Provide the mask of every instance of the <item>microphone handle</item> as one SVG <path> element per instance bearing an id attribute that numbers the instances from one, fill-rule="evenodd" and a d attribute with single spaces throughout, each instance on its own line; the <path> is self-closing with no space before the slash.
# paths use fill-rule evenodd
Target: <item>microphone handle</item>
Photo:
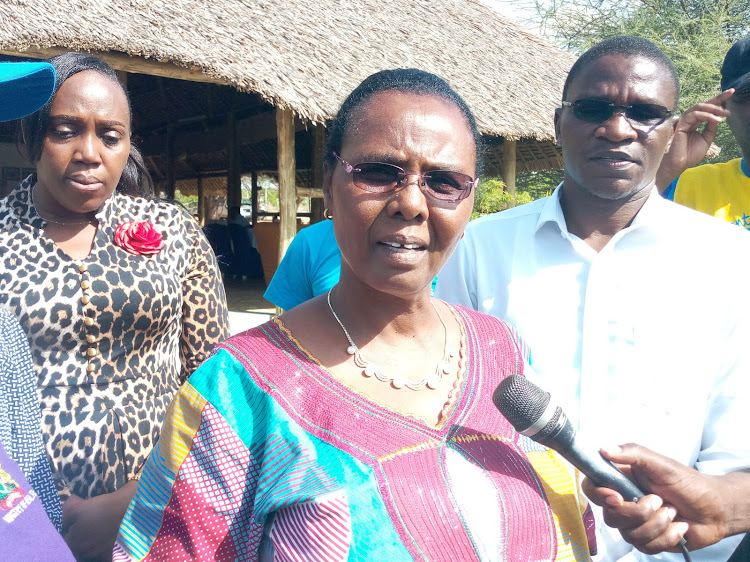
<path id="1" fill-rule="evenodd" d="M 622 495 L 625 501 L 636 501 L 645 495 L 642 491 L 609 461 L 599 454 L 592 455 L 578 449 L 571 443 L 569 447 L 562 446 L 558 447 L 552 446 L 558 453 L 575 466 L 598 486 L 605 487 L 616 491 Z M 678 543 L 685 562 L 691 562 L 691 558 L 686 541 L 683 537 Z M 562 445 L 557 441 L 554 445 Z"/>
<path id="2" fill-rule="evenodd" d="M 556 409 L 557 418 L 553 430 L 546 434 L 544 428 L 533 436 L 540 443 L 555 450 L 599 487 L 605 487 L 616 491 L 621 494 L 625 501 L 636 501 L 645 495 L 640 489 L 609 461 L 599 453 L 592 454 L 585 451 L 583 447 L 578 447 L 576 443 L 576 430 L 558 405 Z"/>
<path id="3" fill-rule="evenodd" d="M 576 467 L 586 476 L 599 487 L 605 487 L 616 491 L 621 494 L 625 501 L 636 501 L 645 495 L 630 479 L 629 479 L 609 461 L 598 453 L 591 454 L 574 447 L 561 447 L 558 451 L 563 457 Z"/>

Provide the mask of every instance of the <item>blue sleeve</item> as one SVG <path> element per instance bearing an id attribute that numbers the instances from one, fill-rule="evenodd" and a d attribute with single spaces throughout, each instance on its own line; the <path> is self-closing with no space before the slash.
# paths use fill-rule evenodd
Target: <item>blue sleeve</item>
<path id="1" fill-rule="evenodd" d="M 674 201 L 674 198 L 677 184 L 679 180 L 679 177 L 670 183 L 666 190 L 662 193 L 662 197 L 671 201 Z"/>
<path id="2" fill-rule="evenodd" d="M 293 239 L 284 257 L 278 266 L 264 294 L 264 298 L 283 310 L 288 310 L 313 297 L 309 278 L 310 258 L 310 250 L 304 228 Z"/>
<path id="3" fill-rule="evenodd" d="M 311 258 L 309 282 L 311 286 L 312 296 L 317 296 L 328 292 L 339 281 L 341 268 L 341 254 L 334 234 L 333 221 L 327 221 L 309 227 L 317 240 L 309 242 L 316 246 L 310 249 Z"/>

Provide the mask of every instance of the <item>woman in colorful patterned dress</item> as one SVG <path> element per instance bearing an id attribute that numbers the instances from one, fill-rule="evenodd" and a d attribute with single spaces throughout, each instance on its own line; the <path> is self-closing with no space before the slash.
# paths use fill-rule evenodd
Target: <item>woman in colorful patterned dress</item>
<path id="1" fill-rule="evenodd" d="M 159 435 L 164 414 L 177 389 L 227 333 L 227 315 L 224 294 L 214 256 L 197 223 L 181 207 L 148 197 L 151 182 L 140 155 L 131 143 L 131 116 L 128 98 L 113 69 L 93 56 L 69 53 L 50 59 L 58 74 L 52 99 L 22 123 L 24 146 L 37 169 L 0 203 L 0 305 L 14 313 L 29 339 L 37 375 L 46 445 L 63 508 L 62 533 L 76 556 L 88 559 L 108 558 L 122 517 L 135 491 L 142 467 Z"/>
<path id="2" fill-rule="evenodd" d="M 326 215 L 331 216 L 342 257 L 340 281 L 331 291 L 304 303 L 271 322 L 227 340 L 181 388 L 170 408 L 162 437 L 148 461 L 115 545 L 115 560 L 183 560 L 584 560 L 590 555 L 572 476 L 557 458 L 520 437 L 492 405 L 491 394 L 504 377 L 523 372 L 524 352 L 512 329 L 502 321 L 430 298 L 430 283 L 460 239 L 470 216 L 479 167 L 479 134 L 468 106 L 441 78 L 418 70 L 391 70 L 370 76 L 347 98 L 331 128 L 324 167 Z"/>

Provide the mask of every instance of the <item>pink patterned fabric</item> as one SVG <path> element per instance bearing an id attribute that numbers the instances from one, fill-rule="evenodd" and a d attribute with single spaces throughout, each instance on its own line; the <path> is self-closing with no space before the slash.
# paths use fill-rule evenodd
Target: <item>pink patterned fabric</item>
<path id="1" fill-rule="evenodd" d="M 256 560 L 263 528 L 249 518 L 237 517 L 238 512 L 249 502 L 245 501 L 248 480 L 247 471 L 257 474 L 258 469 L 244 444 L 212 405 L 208 404 L 203 409 L 203 420 L 193 442 L 192 450 L 183 463 L 173 487 L 170 501 L 167 506 L 157 540 L 147 559 L 176 561 L 187 560 Z M 240 528 L 232 524 L 241 520 Z M 234 541 L 235 536 L 241 537 L 241 541 Z"/>
<path id="2" fill-rule="evenodd" d="M 466 330 L 468 357 L 466 375 L 460 397 L 440 427 L 436 428 L 383 407 L 352 391 L 320 367 L 281 330 L 274 331 L 268 339 L 247 336 L 232 338 L 225 344 L 243 364 L 257 385 L 279 403 L 304 430 L 350 455 L 372 468 L 390 517 L 405 546 L 415 558 L 435 560 L 472 560 L 477 558 L 476 537 L 467 526 L 460 509 L 451 499 L 454 492 L 443 465 L 443 447 L 452 447 L 481 468 L 492 484 L 505 516 L 504 556 L 513 560 L 547 560 L 555 558 L 557 545 L 555 526 L 544 490 L 528 460 L 517 444 L 518 436 L 507 420 L 498 413 L 491 400 L 492 392 L 505 376 L 523 372 L 523 362 L 512 330 L 500 320 L 465 309 L 458 309 Z M 296 358 L 297 366 L 283 358 L 286 351 Z M 426 493 L 415 498 L 416 489 L 423 489 Z"/>
<path id="3" fill-rule="evenodd" d="M 348 559 L 349 547 L 352 537 L 351 521 L 346 494 L 342 490 L 308 502 L 288 506 L 281 509 L 276 513 L 269 536 L 274 546 L 274 562 L 306 562 L 312 560 L 323 562 L 342 562 Z"/>
<path id="4" fill-rule="evenodd" d="M 179 391 L 171 410 L 179 414 L 168 424 L 148 464 L 117 540 L 134 559 L 257 560 L 279 562 L 366 560 L 406 561 L 535 560 L 583 561 L 588 558 L 587 542 L 570 474 L 564 466 L 550 463 L 544 474 L 567 485 L 554 488 L 535 471 L 510 423 L 492 405 L 491 393 L 505 376 L 523 372 L 523 361 L 511 329 L 498 319 L 459 309 L 466 336 L 466 370 L 458 399 L 437 427 L 385 408 L 341 383 L 296 343 L 278 322 L 271 322 L 227 341 Z M 546 489 L 556 494 L 553 515 Z M 572 525 L 557 525 L 562 514 Z"/>

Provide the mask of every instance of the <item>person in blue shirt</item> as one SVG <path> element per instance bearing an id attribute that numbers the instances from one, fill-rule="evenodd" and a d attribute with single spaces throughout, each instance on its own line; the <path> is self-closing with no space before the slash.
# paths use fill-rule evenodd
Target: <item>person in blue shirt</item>
<path id="1" fill-rule="evenodd" d="M 341 268 L 341 254 L 335 238 L 332 220 L 326 220 L 311 225 L 299 231 L 292 241 L 286 252 L 264 294 L 264 298 L 283 310 L 290 310 L 299 304 L 328 291 L 338 282 Z"/>

